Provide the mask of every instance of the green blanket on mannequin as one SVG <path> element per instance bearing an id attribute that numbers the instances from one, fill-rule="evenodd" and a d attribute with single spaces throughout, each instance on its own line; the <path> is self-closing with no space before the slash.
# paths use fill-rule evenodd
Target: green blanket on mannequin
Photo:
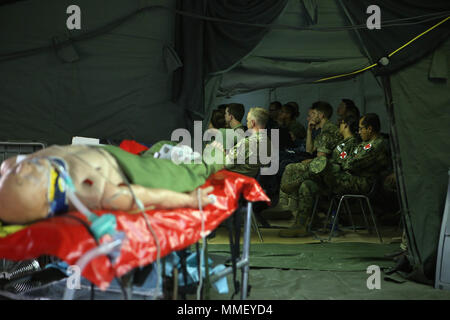
<path id="1" fill-rule="evenodd" d="M 220 165 L 209 165 L 203 162 L 198 164 L 194 163 L 184 164 L 176 164 L 170 160 L 154 158 L 154 153 L 160 149 L 165 143 L 173 145 L 175 143 L 168 141 L 161 141 L 153 146 L 153 147 L 139 156 L 128 152 L 117 147 L 108 145 L 102 147 L 107 151 L 116 159 L 125 174 L 131 183 L 150 188 L 166 189 L 179 192 L 186 192 L 194 190 L 205 183 L 208 177 L 222 168 Z"/>

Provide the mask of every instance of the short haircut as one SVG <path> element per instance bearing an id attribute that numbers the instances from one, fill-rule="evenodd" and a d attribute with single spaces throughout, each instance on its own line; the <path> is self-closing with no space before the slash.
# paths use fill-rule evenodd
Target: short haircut
<path id="1" fill-rule="evenodd" d="M 217 110 L 221 110 L 221 111 L 225 112 L 226 108 L 227 108 L 227 104 L 220 104 L 217 108 Z"/>
<path id="2" fill-rule="evenodd" d="M 290 115 L 290 118 L 295 120 L 298 116 L 298 110 L 296 110 L 295 106 L 294 106 L 291 104 L 286 104 L 282 106 L 282 110 L 286 110 Z"/>
<path id="3" fill-rule="evenodd" d="M 249 110 L 249 114 L 251 113 L 252 118 L 255 120 L 258 125 L 263 127 L 265 128 L 267 123 L 269 119 L 269 114 L 267 110 L 263 108 L 259 107 L 254 107 Z"/>
<path id="4" fill-rule="evenodd" d="M 217 129 L 226 127 L 225 115 L 225 111 L 220 109 L 215 109 L 217 110 L 213 110 L 211 117 L 211 123 L 213 127 Z"/>
<path id="5" fill-rule="evenodd" d="M 381 128 L 380 120 L 377 114 L 373 113 L 368 113 L 363 116 L 362 124 L 365 128 L 369 128 L 367 127 L 371 126 L 373 131 L 377 133 L 379 133 Z"/>
<path id="6" fill-rule="evenodd" d="M 345 114 L 341 121 L 346 124 L 348 125 L 350 130 L 353 135 L 357 135 L 359 130 L 359 118 L 356 117 L 352 114 Z"/>
<path id="7" fill-rule="evenodd" d="M 296 118 L 300 115 L 299 110 L 299 106 L 296 102 L 292 101 L 285 104 L 291 106 L 292 106 L 294 110 L 295 111 L 293 115 L 294 115 L 294 118 Z"/>
<path id="8" fill-rule="evenodd" d="M 270 101 L 269 108 L 272 104 L 273 105 L 275 106 L 277 110 L 280 110 L 282 106 L 281 102 L 277 101 L 272 101 L 271 103 Z"/>
<path id="9" fill-rule="evenodd" d="M 353 101 L 349 99 L 342 99 L 342 102 L 344 102 L 346 107 L 345 110 L 344 116 L 348 115 L 349 114 L 353 115 L 359 119 L 360 118 L 360 114 L 359 110 Z"/>
<path id="10" fill-rule="evenodd" d="M 313 103 L 311 109 L 314 109 L 323 113 L 325 118 L 330 119 L 333 113 L 333 109 L 329 103 L 324 101 L 317 101 Z"/>
<path id="11" fill-rule="evenodd" d="M 237 103 L 231 103 L 227 105 L 228 111 L 228 113 L 234 117 L 238 122 L 241 122 L 244 116 L 245 112 L 245 108 L 243 104 Z"/>

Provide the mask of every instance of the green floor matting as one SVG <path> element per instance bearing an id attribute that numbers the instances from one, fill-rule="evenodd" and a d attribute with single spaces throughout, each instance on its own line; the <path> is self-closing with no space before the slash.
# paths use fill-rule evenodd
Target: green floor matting
<path id="1" fill-rule="evenodd" d="M 450 291 L 446 291 L 435 289 L 431 286 L 421 284 L 409 281 L 400 284 L 385 280 L 381 273 L 380 289 L 368 289 L 367 282 L 369 275 L 366 270 L 349 272 L 335 271 L 293 270 L 269 269 L 255 269 L 251 268 L 249 276 L 250 291 L 249 300 L 450 300 Z M 215 289 L 210 289 L 210 299 L 217 300 L 229 300 L 231 296 L 232 284 L 232 277 L 230 274 L 227 278 L 230 290 L 230 294 L 218 294 Z M 238 272 L 238 280 L 240 281 L 240 272 Z M 239 299 L 238 293 L 234 299 Z"/>
<path id="2" fill-rule="evenodd" d="M 284 244 L 252 244 L 250 248 L 250 262 L 249 283 L 251 287 L 249 300 L 357 300 L 450 300 L 450 291 L 437 290 L 430 286 L 406 280 L 395 282 L 387 278 L 383 270 L 395 266 L 394 261 L 384 255 L 399 251 L 399 244 L 351 243 Z M 229 245 L 219 244 L 208 244 L 208 253 L 215 263 L 224 263 L 230 256 Z M 368 288 L 368 279 L 373 274 L 367 272 L 368 267 L 373 265 L 380 267 L 380 288 Z M 233 280 L 232 275 L 228 275 L 227 280 L 230 290 L 229 294 L 218 294 L 216 290 L 211 287 L 209 299 L 230 300 L 233 288 Z M 241 272 L 237 271 L 237 280 L 241 281 Z M 239 299 L 238 293 L 233 299 Z"/>
<path id="3" fill-rule="evenodd" d="M 324 271 L 365 271 L 369 265 L 377 265 L 381 268 L 388 268 L 396 265 L 393 260 L 384 256 L 398 250 L 399 244 L 346 243 L 318 243 L 316 244 L 252 244 L 250 248 L 250 266 L 257 268 L 271 268 Z M 229 245 L 216 244 L 218 245 L 208 244 L 208 252 L 211 257 L 230 257 L 230 252 Z"/>

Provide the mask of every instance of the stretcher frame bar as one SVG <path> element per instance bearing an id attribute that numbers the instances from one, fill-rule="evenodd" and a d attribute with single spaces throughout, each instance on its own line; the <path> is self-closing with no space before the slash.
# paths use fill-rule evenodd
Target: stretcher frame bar
<path id="1" fill-rule="evenodd" d="M 244 222 L 243 247 L 242 257 L 236 263 L 236 269 L 241 269 L 242 275 L 241 300 L 246 300 L 248 292 L 247 293 L 249 274 L 249 261 L 250 241 L 252 217 L 252 203 L 248 202 L 247 206 L 247 210 Z M 227 267 L 221 271 L 211 277 L 211 283 L 212 283 L 228 275 L 233 273 L 233 267 Z"/>

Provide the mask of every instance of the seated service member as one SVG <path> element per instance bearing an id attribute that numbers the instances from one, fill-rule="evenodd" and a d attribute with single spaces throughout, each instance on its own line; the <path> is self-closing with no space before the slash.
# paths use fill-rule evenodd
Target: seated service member
<path id="1" fill-rule="evenodd" d="M 351 114 L 357 118 L 359 121 L 360 115 L 359 109 L 358 109 L 353 101 L 349 99 L 342 99 L 342 100 L 337 109 L 337 121 L 338 125 L 345 115 Z"/>
<path id="2" fill-rule="evenodd" d="M 339 133 L 343 136 L 343 140 L 335 147 L 330 157 L 330 162 L 336 164 L 341 164 L 354 149 L 358 143 L 358 138 L 357 140 L 359 120 L 350 115 L 342 120 L 339 126 Z M 305 179 L 306 174 L 312 175 L 309 170 L 310 162 L 303 162 L 287 166 L 282 178 L 280 188 L 284 192 L 295 197 L 300 185 Z"/>
<path id="3" fill-rule="evenodd" d="M 294 105 L 290 104 L 287 104 L 282 106 L 279 117 L 282 127 L 286 128 L 289 132 L 292 141 L 294 142 L 295 146 L 299 146 L 303 141 L 306 136 L 306 130 L 303 125 L 296 121 L 296 118 L 300 115 Z"/>
<path id="4" fill-rule="evenodd" d="M 235 145 L 239 141 L 243 138 L 244 132 L 248 129 L 241 122 L 245 114 L 245 109 L 243 104 L 235 103 L 230 103 L 225 110 L 225 115 L 226 129 L 222 130 L 221 131 L 224 138 L 224 142 L 226 141 L 226 137 L 229 135 L 227 131 L 231 129 L 234 135 L 233 140 L 231 140 L 225 144 L 222 145 L 228 150 Z"/>
<path id="5" fill-rule="evenodd" d="M 19 163 L 16 156 L 5 160 L 1 166 L 0 191 L 0 221 L 13 224 L 23 224 L 77 209 L 68 197 L 66 174 L 71 178 L 77 198 L 90 210 L 119 210 L 126 211 L 138 209 L 133 193 L 144 206 L 154 206 L 161 208 L 198 207 L 196 188 L 200 187 L 210 175 L 220 168 L 204 164 L 175 164 L 171 160 L 154 158 L 151 149 L 140 156 L 132 154 L 114 146 L 96 146 L 72 145 L 68 146 L 52 146 L 29 155 Z M 206 188 L 201 191 L 202 204 L 206 205 L 212 201 L 206 196 L 213 188 Z"/>
<path id="6" fill-rule="evenodd" d="M 312 154 L 317 152 L 317 156 L 323 156 L 321 155 L 329 156 L 338 143 L 342 140 L 342 136 L 339 132 L 337 126 L 330 121 L 333 111 L 331 106 L 328 102 L 319 101 L 312 104 L 312 108 L 311 117 L 308 123 L 306 142 L 306 151 Z M 320 133 L 312 140 L 312 129 L 321 129 Z"/>
<path id="7" fill-rule="evenodd" d="M 246 136 L 242 139 L 231 149 L 227 153 L 223 150 L 223 146 L 214 141 L 211 145 L 222 153 L 224 158 L 223 162 L 224 169 L 252 177 L 256 177 L 262 165 L 260 155 L 262 151 L 262 155 L 270 155 L 271 149 L 271 144 L 270 140 L 267 136 L 266 128 L 266 124 L 269 118 L 267 110 L 259 107 L 255 107 L 250 109 L 247 115 L 247 121 L 248 131 Z M 260 148 L 266 148 L 264 150 Z"/>
<path id="8" fill-rule="evenodd" d="M 384 140 L 380 135 L 380 121 L 376 114 L 371 113 L 364 116 L 359 122 L 359 131 L 362 141 L 351 149 L 346 145 L 339 144 L 334 151 L 331 160 L 324 156 L 317 157 L 309 165 L 308 170 L 304 170 L 296 179 L 295 184 L 300 184 L 297 191 L 297 198 L 299 203 L 296 214 L 296 220 L 293 226 L 289 229 L 280 231 L 280 237 L 300 237 L 308 235 L 307 228 L 310 222 L 315 196 L 324 191 L 331 191 L 334 193 L 367 193 L 373 184 L 379 172 L 387 166 L 389 162 L 387 146 Z M 293 192 L 292 185 L 286 184 L 281 187 L 287 192 Z M 349 132 L 345 128 L 343 134 L 347 137 Z M 346 118 L 341 124 L 341 128 L 344 124 L 350 118 Z"/>
<path id="9" fill-rule="evenodd" d="M 246 129 L 242 124 L 241 122 L 245 114 L 245 109 L 243 104 L 235 103 L 231 103 L 226 107 L 225 114 L 225 121 L 227 125 L 228 128 L 235 130 L 242 129 L 244 132 Z"/>
<path id="10" fill-rule="evenodd" d="M 296 172 L 303 172 L 304 170 L 316 155 L 320 156 L 324 155 L 329 156 L 338 143 L 342 138 L 340 131 L 330 120 L 333 111 L 331 105 L 326 102 L 318 101 L 313 104 L 308 113 L 308 126 L 306 138 L 306 152 L 311 154 L 311 158 L 294 163 L 289 163 L 289 161 L 282 161 L 280 167 L 281 181 L 287 181 L 287 175 L 293 175 L 292 180 L 295 180 L 297 176 Z M 281 187 L 280 197 L 286 200 L 287 196 Z M 320 129 L 320 132 L 313 138 L 313 133 Z"/>

